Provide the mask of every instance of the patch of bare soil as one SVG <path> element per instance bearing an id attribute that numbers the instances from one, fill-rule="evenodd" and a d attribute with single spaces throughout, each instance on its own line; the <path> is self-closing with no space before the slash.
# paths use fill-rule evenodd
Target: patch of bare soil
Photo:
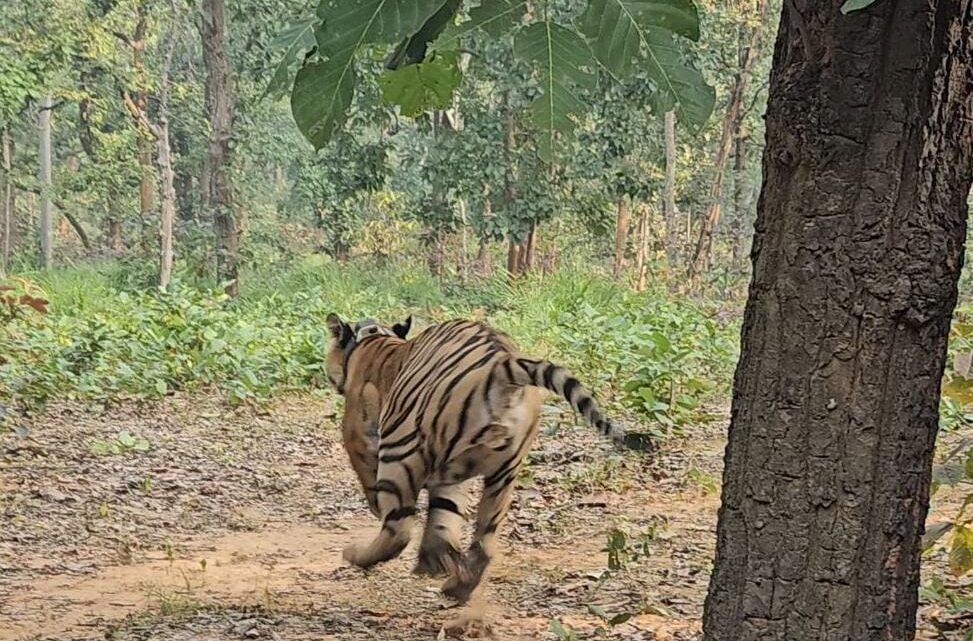
<path id="1" fill-rule="evenodd" d="M 632 615 L 607 633 L 612 639 L 696 640 L 712 555 L 722 449 L 721 426 L 704 427 L 654 460 L 614 454 L 587 428 L 575 426 L 553 409 L 525 472 L 505 529 L 502 556 L 491 571 L 487 587 L 474 606 L 460 610 L 438 594 L 439 581 L 412 576 L 414 545 L 400 558 L 367 573 L 346 567 L 340 551 L 352 538 L 371 536 L 378 524 L 368 512 L 341 447 L 332 402 L 328 397 L 285 398 L 260 411 L 228 408 L 215 399 L 197 395 L 144 406 L 129 404 L 105 410 L 76 404 L 59 404 L 32 422 L 27 440 L 10 433 L 0 437 L 0 639 L 222 640 L 226 639 L 411 640 L 491 635 L 502 640 L 552 638 L 551 620 L 577 631 L 579 638 L 593 638 L 604 617 Z M 607 572 L 606 536 L 614 528 L 628 535 L 617 551 L 623 568 Z M 122 430 L 148 441 L 147 452 L 119 444 Z M 927 623 L 926 639 L 946 638 Z"/>

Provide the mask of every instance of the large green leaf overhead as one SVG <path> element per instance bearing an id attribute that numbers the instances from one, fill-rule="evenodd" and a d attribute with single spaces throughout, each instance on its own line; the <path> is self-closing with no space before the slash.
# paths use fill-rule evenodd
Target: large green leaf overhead
<path id="1" fill-rule="evenodd" d="M 531 120 L 540 132 L 538 143 L 539 155 L 546 161 L 551 161 L 556 155 L 558 142 L 573 132 L 575 125 L 575 118 L 587 111 L 587 104 L 580 96 L 582 91 L 593 88 L 598 78 L 592 69 L 595 63 L 587 43 L 576 33 L 557 24 L 549 22 L 538 22 L 530 25 L 518 32 L 514 42 L 514 55 L 531 64 L 539 71 L 542 94 L 531 103 L 528 108 Z"/>
<path id="2" fill-rule="evenodd" d="M 526 13 L 529 4 L 528 0 L 483 0 L 480 5 L 473 7 L 469 9 L 469 19 L 459 24 L 449 27 L 444 34 L 442 41 L 449 42 L 479 29 L 496 38 L 511 31 L 514 27 L 520 23 Z"/>
<path id="3" fill-rule="evenodd" d="M 271 51 L 283 51 L 282 58 L 276 67 L 270 82 L 265 90 L 264 95 L 271 94 L 278 95 L 288 87 L 292 68 L 299 60 L 301 54 L 308 52 L 316 46 L 314 31 L 318 23 L 314 17 L 305 17 L 290 26 L 275 37 L 269 46 Z"/>
<path id="4" fill-rule="evenodd" d="M 457 57 L 454 51 L 439 52 L 431 61 L 407 65 L 380 76 L 379 81 L 385 101 L 400 106 L 403 116 L 414 117 L 429 108 L 444 109 L 451 107 L 453 93 L 461 78 L 461 74 L 457 66 Z"/>
<path id="5" fill-rule="evenodd" d="M 695 5 L 689 0 L 589 0 L 588 7 L 580 19 L 579 28 L 590 40 L 593 53 L 604 68 L 619 80 L 629 76 L 636 67 L 644 69 L 656 87 L 655 106 L 660 113 L 674 109 L 682 122 L 694 128 L 702 127 L 712 111 L 715 95 L 697 70 L 685 63 L 674 34 L 694 40 L 699 39 L 699 19 Z"/>
<path id="6" fill-rule="evenodd" d="M 316 148 L 322 147 L 345 121 L 357 81 L 354 65 L 356 55 L 367 45 L 396 43 L 416 32 L 443 4 L 443 0 L 321 0 L 317 12 L 321 22 L 315 32 L 319 59 L 306 63 L 297 74 L 291 96 L 291 107 L 296 122 L 301 131 Z"/>

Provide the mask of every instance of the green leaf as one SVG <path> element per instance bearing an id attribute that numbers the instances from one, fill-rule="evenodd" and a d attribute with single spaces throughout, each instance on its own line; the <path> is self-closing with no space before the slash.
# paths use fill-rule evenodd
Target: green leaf
<path id="1" fill-rule="evenodd" d="M 118 435 L 117 439 L 120 444 L 126 447 L 131 447 L 135 442 L 135 438 L 130 432 L 126 431 L 121 431 Z"/>
<path id="2" fill-rule="evenodd" d="M 674 109 L 680 122 L 697 131 L 705 124 L 713 110 L 715 102 L 715 90 L 708 85 L 700 72 L 685 62 L 683 53 L 673 34 L 682 35 L 695 40 L 699 38 L 699 22 L 695 7 L 689 0 L 658 0 L 654 2 L 640 2 L 633 0 L 592 0 L 581 18 L 580 30 L 591 40 L 593 53 L 601 64 L 616 78 L 624 78 L 631 73 L 638 58 L 656 88 L 652 104 L 659 115 Z"/>
<path id="3" fill-rule="evenodd" d="M 482 30 L 492 37 L 497 38 L 510 31 L 522 21 L 527 9 L 528 4 L 527 0 L 483 0 L 479 6 L 474 7 L 469 10 L 469 20 L 457 25 L 450 26 L 446 31 L 441 42 L 451 42 L 478 29 Z"/>
<path id="4" fill-rule="evenodd" d="M 591 604 L 587 604 L 587 608 L 590 613 L 605 621 L 609 621 L 609 616 L 605 610 L 599 606 Z"/>
<path id="5" fill-rule="evenodd" d="M 335 131 L 343 125 L 351 104 L 357 79 L 351 58 L 344 60 L 332 58 L 327 61 L 318 61 L 305 64 L 297 73 L 291 96 L 291 109 L 295 121 L 302 133 L 316 149 L 322 148 L 330 139 Z"/>
<path id="6" fill-rule="evenodd" d="M 368 44 L 388 44 L 408 37 L 423 25 L 430 16 L 442 6 L 442 0 L 321 0 L 317 13 L 322 22 L 315 31 L 319 59 L 306 62 L 297 73 L 291 96 L 292 113 L 299 128 L 317 150 L 324 146 L 345 120 L 354 94 L 357 78 L 354 68 L 355 58 Z"/>
<path id="7" fill-rule="evenodd" d="M 958 526 L 953 533 L 949 558 L 949 564 L 951 572 L 956 576 L 961 576 L 973 569 L 973 530 L 964 526 Z"/>
<path id="8" fill-rule="evenodd" d="M 581 37 L 562 26 L 549 22 L 537 22 L 518 32 L 514 42 L 514 52 L 515 56 L 540 68 L 542 94 L 529 105 L 528 112 L 533 123 L 541 132 L 538 141 L 538 153 L 545 162 L 552 162 L 557 154 L 557 144 L 572 133 L 575 127 L 575 118 L 586 111 L 585 102 L 578 96 L 582 90 L 594 88 L 596 77 L 591 68 L 594 62 L 587 45 Z"/>
<path id="9" fill-rule="evenodd" d="M 315 18 L 307 17 L 295 23 L 283 31 L 270 43 L 269 48 L 273 51 L 283 50 L 283 55 L 276 67 L 270 82 L 263 93 L 262 97 L 272 94 L 277 94 L 286 89 L 291 75 L 291 69 L 298 60 L 300 55 L 313 49 L 316 44 L 314 33 L 319 21 Z"/>
<path id="10" fill-rule="evenodd" d="M 592 48 L 599 60 L 616 75 L 623 77 L 629 75 L 633 69 L 634 62 L 646 40 L 644 33 L 659 28 L 681 35 L 695 41 L 699 39 L 699 19 L 696 7 L 690 0 L 591 0 L 580 20 L 581 31 L 593 39 Z"/>
<path id="11" fill-rule="evenodd" d="M 413 117 L 428 109 L 447 109 L 452 103 L 453 92 L 461 80 L 461 74 L 457 66 L 456 52 L 441 52 L 431 61 L 408 65 L 381 75 L 379 80 L 384 100 L 391 104 L 399 105 L 404 115 Z"/>
<path id="12" fill-rule="evenodd" d="M 156 392 L 160 395 L 165 395 L 168 390 L 166 381 L 159 379 L 161 380 L 156 380 L 155 384 L 155 388 Z"/>
<path id="13" fill-rule="evenodd" d="M 609 620 L 609 624 L 614 627 L 621 624 L 626 622 L 633 617 L 633 613 L 626 612 L 616 615 Z"/>
<path id="14" fill-rule="evenodd" d="M 874 3 L 877 0 L 847 0 L 840 9 L 843 14 L 846 14 L 866 8 Z"/>
<path id="15" fill-rule="evenodd" d="M 405 65 L 418 63 L 426 59 L 429 44 L 436 40 L 448 26 L 454 24 L 454 18 L 461 4 L 461 0 L 446 0 L 436 12 L 414 33 L 409 37 L 403 40 L 386 61 L 386 67 L 391 70 L 400 68 Z"/>

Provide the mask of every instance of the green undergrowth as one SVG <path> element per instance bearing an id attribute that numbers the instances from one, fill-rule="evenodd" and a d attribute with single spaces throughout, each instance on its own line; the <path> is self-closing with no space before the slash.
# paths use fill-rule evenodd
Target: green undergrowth
<path id="1" fill-rule="evenodd" d="M 455 317 L 480 318 L 509 333 L 526 352 L 550 358 L 566 366 L 616 407 L 643 418 L 647 429 L 667 433 L 705 415 L 701 408 L 707 399 L 726 392 L 735 355 L 737 331 L 735 321 L 716 322 L 718 308 L 705 302 L 673 300 L 660 290 L 635 295 L 601 275 L 574 268 L 509 282 L 503 275 L 469 282 L 439 282 L 416 266 L 357 262 L 343 266 L 317 257 L 290 268 L 244 274 L 240 299 L 230 300 L 218 290 L 178 284 L 169 292 L 160 294 L 120 268 L 80 267 L 9 280 L 15 288 L 50 301 L 46 313 L 9 306 L 0 318 L 0 404 L 29 412 L 53 398 L 108 400 L 161 397 L 172 391 L 216 387 L 231 403 L 258 402 L 280 392 L 324 387 L 322 364 L 328 341 L 324 318 L 332 311 L 350 319 L 371 317 L 390 323 L 415 314 L 417 327 Z"/>

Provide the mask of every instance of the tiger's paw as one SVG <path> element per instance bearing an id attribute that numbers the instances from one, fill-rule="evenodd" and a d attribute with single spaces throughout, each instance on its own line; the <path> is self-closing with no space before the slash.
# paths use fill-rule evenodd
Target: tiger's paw
<path id="1" fill-rule="evenodd" d="M 438 577 L 455 573 L 462 562 L 462 553 L 445 540 L 437 538 L 429 540 L 424 540 L 419 552 L 416 566 L 412 572 L 417 575 Z"/>
<path id="2" fill-rule="evenodd" d="M 353 543 L 346 546 L 343 551 L 343 557 L 345 561 L 357 567 L 364 568 L 370 567 L 375 562 L 369 562 L 367 552 L 368 546 Z"/>
<path id="3" fill-rule="evenodd" d="M 479 576 L 474 577 L 467 572 L 460 571 L 455 574 L 451 575 L 443 585 L 440 590 L 445 596 L 454 600 L 461 604 L 466 604 L 479 584 Z"/>

